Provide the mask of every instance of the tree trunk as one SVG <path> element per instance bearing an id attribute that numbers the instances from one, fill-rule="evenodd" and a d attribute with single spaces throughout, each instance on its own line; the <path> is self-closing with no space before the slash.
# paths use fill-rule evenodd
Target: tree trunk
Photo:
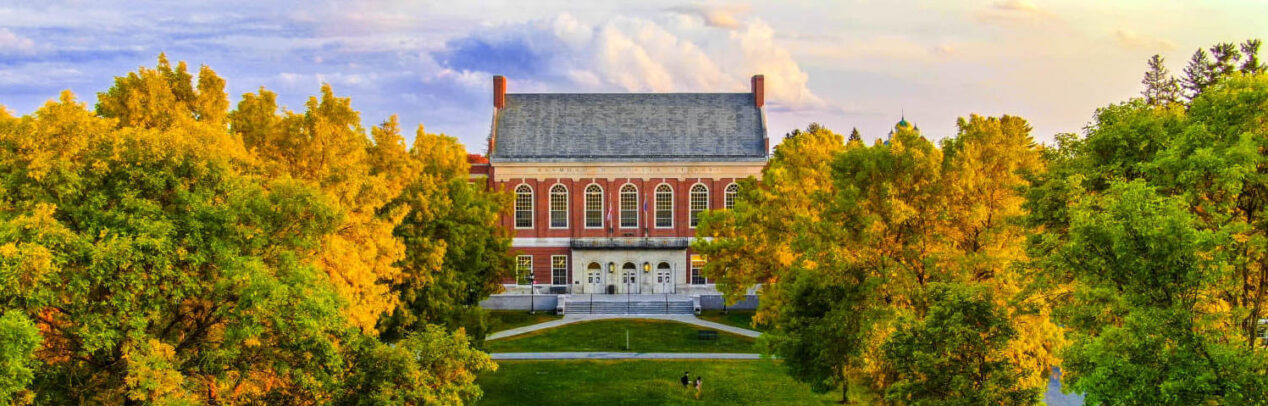
<path id="1" fill-rule="evenodd" d="M 842 383 L 842 398 L 840 402 L 842 404 L 848 404 L 850 403 L 848 395 L 848 390 L 849 384 L 848 379 Z"/>

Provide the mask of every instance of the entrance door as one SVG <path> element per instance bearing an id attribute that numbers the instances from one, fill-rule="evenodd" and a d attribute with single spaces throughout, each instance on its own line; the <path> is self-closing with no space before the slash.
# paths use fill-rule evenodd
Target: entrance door
<path id="1" fill-rule="evenodd" d="M 667 262 L 662 262 L 658 264 L 656 272 L 656 293 L 672 293 L 673 285 L 671 267 Z"/>
<path id="2" fill-rule="evenodd" d="M 596 262 L 592 262 L 587 266 L 586 275 L 587 291 L 590 293 L 602 293 L 602 266 Z"/>
<path id="3" fill-rule="evenodd" d="M 622 266 L 622 287 L 625 293 L 639 293 L 638 274 L 636 264 L 628 262 Z"/>

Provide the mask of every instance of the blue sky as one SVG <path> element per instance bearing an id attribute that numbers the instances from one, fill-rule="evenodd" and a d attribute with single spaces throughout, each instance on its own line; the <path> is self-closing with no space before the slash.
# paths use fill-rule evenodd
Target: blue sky
<path id="1" fill-rule="evenodd" d="M 491 74 L 506 74 L 511 92 L 747 91 L 749 77 L 756 72 L 767 75 L 769 132 L 775 138 L 815 120 L 843 133 L 856 126 L 868 140 L 882 137 L 903 113 L 933 139 L 953 135 L 957 116 L 1015 114 L 1030 120 L 1039 141 L 1051 140 L 1054 133 L 1081 131 L 1097 107 L 1136 96 L 1147 57 L 1162 53 L 1176 74 L 1195 49 L 1219 42 L 1268 37 L 1268 1 L 1080 1 L 994 0 L 951 2 L 914 1 L 670 2 L 478 1 L 224 2 L 0 1 L 0 104 L 23 115 L 68 88 L 90 104 L 117 76 L 154 63 L 159 51 L 193 66 L 207 64 L 227 79 L 232 104 L 261 85 L 278 93 L 281 103 L 298 110 L 324 81 L 352 100 L 367 127 L 397 113 L 405 129 L 424 123 L 428 131 L 451 134 L 481 153 L 491 114 Z"/>

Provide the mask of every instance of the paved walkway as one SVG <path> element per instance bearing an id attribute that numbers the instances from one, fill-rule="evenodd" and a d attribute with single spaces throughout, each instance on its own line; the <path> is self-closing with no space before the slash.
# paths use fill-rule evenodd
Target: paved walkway
<path id="1" fill-rule="evenodd" d="M 500 331 L 487 336 L 485 340 L 494 340 L 523 334 L 544 329 L 552 328 L 568 324 L 587 321 L 609 319 L 647 319 L 675 321 L 718 330 L 743 336 L 755 338 L 762 334 L 757 331 L 746 329 L 700 319 L 690 315 L 618 315 L 596 314 L 586 314 L 584 315 L 566 315 L 561 319 Z"/>
<path id="2" fill-rule="evenodd" d="M 590 359 L 599 360 L 622 359 L 649 359 L 672 360 L 697 359 L 730 359 L 753 360 L 761 358 L 760 354 L 734 353 L 643 353 L 621 352 L 529 352 L 525 353 L 490 353 L 491 358 L 495 360 L 563 360 Z"/>

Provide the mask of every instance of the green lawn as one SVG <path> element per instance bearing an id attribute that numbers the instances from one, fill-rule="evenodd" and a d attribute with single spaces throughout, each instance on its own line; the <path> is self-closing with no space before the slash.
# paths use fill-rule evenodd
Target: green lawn
<path id="1" fill-rule="evenodd" d="M 551 314 L 545 311 L 539 311 L 534 314 L 530 314 L 526 311 L 490 311 L 490 333 L 554 320 L 561 318 L 562 316 Z"/>
<path id="2" fill-rule="evenodd" d="M 653 405 L 676 404 L 709 405 L 828 405 L 839 399 L 840 392 L 813 394 L 807 385 L 792 381 L 775 360 L 677 360 L 669 361 L 651 360 L 599 361 L 593 360 L 557 361 L 500 361 L 498 371 L 481 375 L 476 381 L 485 392 L 484 397 L 477 405 Z M 677 380 L 685 370 L 693 379 L 698 375 L 704 377 L 700 401 L 694 399 L 694 390 L 684 390 Z M 852 404 L 873 404 L 874 398 L 860 387 L 852 387 Z"/>
<path id="3" fill-rule="evenodd" d="M 701 312 L 698 318 L 705 320 L 733 326 L 758 331 L 766 331 L 766 326 L 762 325 L 756 326 L 752 325 L 752 321 L 755 311 L 749 310 L 733 310 L 725 314 L 720 310 L 706 310 Z"/>
<path id="4" fill-rule="evenodd" d="M 597 351 L 664 352 L 754 353 L 754 339 L 718 331 L 717 340 L 698 340 L 697 331 L 705 328 L 677 322 L 640 319 L 610 319 L 571 324 L 498 340 L 485 341 L 485 352 L 564 352 Z M 625 347 L 627 330 L 629 334 L 630 349 Z"/>

